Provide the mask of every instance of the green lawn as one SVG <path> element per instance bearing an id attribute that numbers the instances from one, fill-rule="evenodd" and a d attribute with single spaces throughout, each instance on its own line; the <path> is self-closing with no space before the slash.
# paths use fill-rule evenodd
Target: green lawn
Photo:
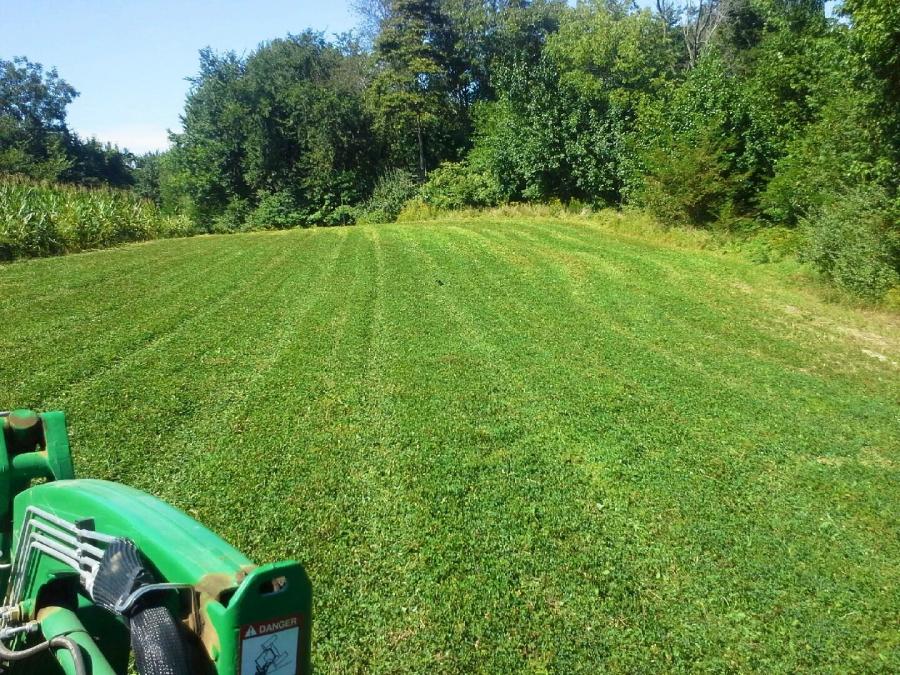
<path id="1" fill-rule="evenodd" d="M 318 672 L 375 672 L 752 670 L 895 671 L 900 667 L 900 320 L 889 315 L 827 304 L 781 267 L 753 265 L 734 256 L 665 247 L 582 223 L 528 219 L 355 227 L 172 240 L 0 267 L 0 407 L 64 408 L 69 413 L 79 474 L 119 480 L 159 495 L 200 519 L 260 562 L 294 556 L 307 566 L 315 588 L 314 660 Z"/>

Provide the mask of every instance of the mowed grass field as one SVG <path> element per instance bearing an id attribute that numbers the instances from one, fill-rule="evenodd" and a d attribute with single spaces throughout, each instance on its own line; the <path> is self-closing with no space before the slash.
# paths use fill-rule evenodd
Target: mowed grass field
<path id="1" fill-rule="evenodd" d="M 292 557 L 305 563 L 315 588 L 314 661 L 317 672 L 553 672 L 760 671 L 898 672 L 900 660 L 900 325 L 895 316 L 825 303 L 782 268 L 749 264 L 734 256 L 670 248 L 582 223 L 528 219 L 355 227 L 171 240 L 1 267 L 0 407 L 62 408 L 69 414 L 79 475 L 117 480 L 149 491 L 190 512 L 259 562 Z"/>

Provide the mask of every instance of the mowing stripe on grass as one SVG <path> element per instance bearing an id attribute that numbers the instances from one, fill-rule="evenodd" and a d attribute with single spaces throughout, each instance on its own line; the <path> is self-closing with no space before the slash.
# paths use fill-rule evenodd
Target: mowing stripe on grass
<path id="1" fill-rule="evenodd" d="M 900 542 L 898 370 L 900 330 L 894 318 L 823 304 L 784 280 L 782 272 L 703 251 L 675 250 L 581 225 L 537 219 L 518 222 L 465 221 L 197 238 L 0 268 L 6 313 L 27 304 L 30 320 L 3 336 L 3 401 L 66 408 L 71 415 L 79 471 L 147 488 L 192 513 L 260 561 L 295 556 L 306 564 L 315 585 L 315 663 L 319 672 L 764 670 L 879 671 L 899 668 Z M 65 288 L 66 307 L 53 306 L 51 287 Z M 859 345 L 877 345 L 888 361 L 867 357 Z"/>

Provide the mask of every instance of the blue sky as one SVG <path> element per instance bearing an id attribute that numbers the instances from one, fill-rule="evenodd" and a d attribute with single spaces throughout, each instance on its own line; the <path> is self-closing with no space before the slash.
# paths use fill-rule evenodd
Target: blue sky
<path id="1" fill-rule="evenodd" d="M 179 117 L 188 85 L 183 79 L 198 72 L 198 50 L 208 45 L 219 51 L 249 52 L 262 40 L 300 32 L 309 26 L 328 34 L 349 31 L 357 22 L 346 0 L 317 1 L 301 0 L 0 0 L 0 59 L 23 55 L 46 66 L 56 66 L 61 76 L 82 94 L 69 106 L 69 125 L 80 134 L 116 143 L 137 152 L 166 147 L 166 129 L 180 129 Z"/>

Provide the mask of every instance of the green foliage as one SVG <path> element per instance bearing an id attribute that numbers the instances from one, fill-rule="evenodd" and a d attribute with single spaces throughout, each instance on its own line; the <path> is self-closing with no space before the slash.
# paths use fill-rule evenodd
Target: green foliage
<path id="1" fill-rule="evenodd" d="M 853 77 L 852 60 L 844 27 L 828 25 L 818 3 L 772 3 L 744 3 L 726 20 L 758 25 L 758 32 L 745 43 L 740 41 L 728 22 L 722 42 L 707 51 L 681 81 L 673 80 L 663 90 L 663 95 L 647 101 L 641 108 L 637 135 L 632 139 L 636 158 L 628 192 L 639 204 L 645 173 L 654 173 L 667 154 L 680 155 L 683 147 L 695 143 L 696 136 L 703 135 L 718 148 L 714 174 L 722 179 L 704 187 L 702 191 L 719 190 L 718 201 L 729 204 L 724 212 L 729 218 L 758 218 L 764 214 L 782 224 L 796 223 L 797 211 L 785 203 L 773 209 L 772 198 L 792 183 L 787 168 L 795 160 L 785 160 L 803 144 L 811 125 L 829 126 L 823 117 L 836 98 L 856 99 L 859 95 L 847 80 Z M 780 186 L 777 182 L 768 197 L 763 197 L 771 181 L 780 171 L 783 175 Z M 711 195 L 696 195 L 699 201 L 708 201 Z M 805 160 L 799 160 L 798 169 L 806 166 Z"/>
<path id="2" fill-rule="evenodd" d="M 664 223 L 689 225 L 706 227 L 721 220 L 733 211 L 738 182 L 730 172 L 729 153 L 729 141 L 720 139 L 720 129 L 714 124 L 711 129 L 683 135 L 676 141 L 655 149 L 645 160 L 646 173 L 642 190 L 638 197 L 639 201 Z"/>
<path id="3" fill-rule="evenodd" d="M 657 98 L 641 107 L 636 136 L 632 141 L 636 160 L 630 167 L 633 172 L 628 178 L 628 195 L 638 204 L 647 206 L 662 218 L 674 217 L 677 222 L 708 226 L 724 215 L 742 215 L 751 209 L 755 194 L 751 187 L 765 164 L 766 135 L 754 133 L 752 105 L 741 86 L 740 80 L 730 72 L 721 58 L 709 53 L 690 71 L 682 82 L 672 84 Z"/>
<path id="4" fill-rule="evenodd" d="M 299 212 L 298 207 L 291 194 L 283 191 L 272 194 L 266 194 L 261 197 L 257 206 L 249 215 L 243 225 L 243 229 L 251 230 L 285 229 L 305 225 L 306 221 L 303 215 Z"/>
<path id="5" fill-rule="evenodd" d="M 0 168 L 88 184 L 131 185 L 166 214 L 190 217 L 204 230 L 218 232 L 430 218 L 447 211 L 522 202 L 547 205 L 552 212 L 641 206 L 666 226 L 684 225 L 751 236 L 755 259 L 779 259 L 797 243 L 786 231 L 802 222 L 847 223 L 845 215 L 832 213 L 842 195 L 880 193 L 895 200 L 900 177 L 900 88 L 897 77 L 898 3 L 884 0 L 847 0 L 837 9 L 849 20 L 829 19 L 823 0 L 713 0 L 703 3 L 660 0 L 652 11 L 628 0 L 584 1 L 359 0 L 355 5 L 367 22 L 363 43 L 348 34 L 329 40 L 312 31 L 263 43 L 247 56 L 203 50 L 184 111 L 184 132 L 175 135 L 171 152 L 138 158 L 94 141 L 82 141 L 65 129 L 65 108 L 75 93 L 57 74 L 20 59 L 0 66 Z M 815 241 L 840 240 L 844 224 L 833 235 L 816 228 Z"/>
<path id="6" fill-rule="evenodd" d="M 134 182 L 134 192 L 139 196 L 154 202 L 160 207 L 162 203 L 162 187 L 163 161 L 164 153 L 150 152 L 135 158 Z"/>
<path id="7" fill-rule="evenodd" d="M 291 203 L 289 220 L 306 223 L 331 219 L 330 213 L 340 207 L 358 203 L 368 194 L 378 165 L 379 144 L 372 137 L 370 123 L 363 106 L 359 71 L 362 58 L 351 44 L 342 51 L 316 34 L 309 32 L 263 44 L 245 60 L 233 54 L 217 55 L 206 49 L 201 54 L 201 72 L 193 81 L 184 116 L 184 133 L 176 135 L 171 164 L 190 200 L 190 210 L 202 226 L 225 230 L 241 229 L 248 214 L 265 195 L 279 195 L 280 200 Z M 282 227 L 285 219 L 275 214 L 280 220 L 268 227 Z"/>
<path id="8" fill-rule="evenodd" d="M 517 116 L 512 105 L 506 99 L 495 102 L 484 102 L 474 108 L 475 129 L 474 146 L 468 157 L 469 163 L 491 174 L 493 180 L 498 186 L 501 201 L 507 202 L 520 199 L 529 181 L 530 174 L 527 170 L 529 164 L 527 160 L 529 145 L 527 137 L 517 132 Z"/>
<path id="9" fill-rule="evenodd" d="M 399 222 L 419 222 L 437 219 L 446 215 L 446 211 L 440 210 L 430 204 L 425 202 L 421 197 L 417 196 L 406 202 L 394 221 Z"/>
<path id="10" fill-rule="evenodd" d="M 253 210 L 251 203 L 246 199 L 235 197 L 228 201 L 223 211 L 214 218 L 208 229 L 211 233 L 224 234 L 231 233 L 244 230 L 248 218 Z"/>
<path id="11" fill-rule="evenodd" d="M 807 127 L 787 148 L 786 155 L 775 165 L 775 173 L 761 196 L 761 205 L 766 216 L 777 223 L 792 225 L 827 203 L 859 186 L 889 180 L 891 166 L 878 152 L 885 147 L 877 122 L 869 115 L 871 99 L 858 90 L 852 88 L 834 97 L 825 107 L 817 121 Z"/>
<path id="12" fill-rule="evenodd" d="M 576 91 L 587 97 L 596 105 L 612 106 L 632 115 L 642 100 L 657 93 L 676 65 L 677 57 L 672 37 L 664 28 L 662 19 L 648 11 L 629 12 L 615 3 L 607 4 L 584 4 L 564 15 L 557 32 L 548 38 L 546 52 L 558 66 L 563 86 Z"/>
<path id="13" fill-rule="evenodd" d="M 45 72 L 41 64 L 31 62 L 21 56 L 9 61 L 0 60 L 0 173 L 18 174 L 41 180 L 58 180 L 86 185 L 106 185 L 114 187 L 128 187 L 134 183 L 131 167 L 132 156 L 107 143 L 103 144 L 95 139 L 84 141 L 66 127 L 66 108 L 79 93 L 58 75 L 56 68 Z"/>
<path id="14" fill-rule="evenodd" d="M 68 411 L 79 475 L 114 480 L 146 490 L 189 512 L 257 561 L 298 558 L 310 572 L 316 593 L 313 658 L 317 675 L 374 671 L 396 673 L 820 673 L 900 671 L 900 633 L 896 630 L 900 573 L 897 370 L 900 330 L 896 316 L 819 301 L 792 278 L 793 268 L 760 267 L 731 256 L 671 247 L 629 233 L 634 217 L 610 212 L 622 231 L 550 218 L 493 218 L 191 238 L 4 267 L 0 276 L 0 315 L 16 320 L 2 336 L 0 402 Z"/>
<path id="15" fill-rule="evenodd" d="M 183 116 L 184 132 L 173 137 L 172 162 L 181 179 L 179 183 L 190 201 L 192 214 L 203 228 L 217 228 L 238 229 L 242 222 L 238 222 L 228 212 L 231 203 L 247 200 L 253 192 L 244 179 L 241 165 L 245 138 L 241 109 L 237 100 L 237 87 L 245 65 L 233 54 L 218 56 L 208 49 L 200 51 L 200 73 L 192 82 L 192 87 L 187 99 Z"/>
<path id="16" fill-rule="evenodd" d="M 445 163 L 430 174 L 427 181 L 420 189 L 419 195 L 424 203 L 438 210 L 449 210 L 473 207 L 483 207 L 494 206 L 500 203 L 502 197 L 499 184 L 488 170 L 479 171 L 466 162 Z"/>
<path id="17" fill-rule="evenodd" d="M 347 205 L 342 205 L 332 209 L 322 215 L 321 219 L 314 219 L 314 224 L 321 224 L 329 226 L 350 225 L 355 223 L 359 215 L 359 207 Z"/>
<path id="18" fill-rule="evenodd" d="M 879 149 L 881 154 L 888 159 L 890 175 L 887 180 L 881 182 L 896 194 L 900 181 L 900 4 L 891 0 L 845 0 L 840 8 L 851 17 L 853 26 L 852 37 L 860 47 L 853 54 L 859 53 L 867 75 L 871 77 L 871 102 L 867 121 L 878 126 L 883 144 Z"/>
<path id="19" fill-rule="evenodd" d="M 0 60 L 0 172 L 24 174 L 39 179 L 54 179 L 63 174 L 72 164 L 66 152 L 66 107 L 79 93 L 59 76 L 55 68 L 45 72 L 41 64 L 33 63 L 21 56 L 10 61 Z"/>
<path id="20" fill-rule="evenodd" d="M 74 134 L 70 134 L 68 140 L 68 155 L 71 160 L 70 165 L 59 177 L 61 181 L 76 183 L 87 186 L 106 186 L 118 188 L 127 188 L 133 186 L 135 182 L 133 167 L 136 158 L 130 153 L 122 150 L 110 143 L 102 143 L 94 138 L 84 141 Z"/>
<path id="21" fill-rule="evenodd" d="M 900 103 L 900 4 L 892 0 L 843 0 L 841 9 L 852 18 L 855 32 L 862 46 L 862 52 L 867 62 L 877 76 L 884 81 L 886 98 L 895 105 Z M 892 110 L 897 116 L 897 108 Z"/>
<path id="22" fill-rule="evenodd" d="M 476 116 L 477 132 L 473 155 L 497 177 L 506 198 L 547 201 L 552 199 L 621 204 L 628 161 L 627 139 L 641 101 L 657 92 L 675 62 L 674 47 L 660 20 L 648 12 L 630 13 L 617 6 L 584 5 L 561 15 L 558 31 L 547 37 L 546 45 L 539 57 L 528 62 L 515 61 L 500 71 L 500 103 L 482 108 Z"/>
<path id="23" fill-rule="evenodd" d="M 371 197 L 360 210 L 359 218 L 361 222 L 376 223 L 384 223 L 393 222 L 400 213 L 406 203 L 415 196 L 419 188 L 417 181 L 410 172 L 399 169 L 395 169 L 387 173 L 379 179 Z"/>
<path id="24" fill-rule="evenodd" d="M 129 192 L 107 188 L 85 188 L 49 183 L 39 183 L 24 179 L 0 175 L 0 260 L 51 255 L 112 246 L 120 243 L 173 236 L 184 236 L 196 232 L 193 223 L 183 216 L 162 216 L 154 204 Z"/>
<path id="25" fill-rule="evenodd" d="M 872 189 L 859 189 L 842 195 L 812 212 L 802 223 L 807 242 L 802 257 L 809 261 L 828 279 L 838 287 L 852 294 L 871 300 L 880 299 L 887 291 L 900 282 L 900 209 L 897 204 L 891 204 L 883 191 Z"/>
<path id="26" fill-rule="evenodd" d="M 199 234 L 198 228 L 192 219 L 182 214 L 160 214 L 159 223 L 156 230 L 155 238 L 166 238 L 187 237 Z"/>
<path id="27" fill-rule="evenodd" d="M 789 258 L 796 257 L 800 251 L 803 244 L 803 237 L 797 229 L 779 226 L 761 228 L 752 234 L 747 241 L 741 248 L 752 260 L 762 263 L 778 262 Z"/>
<path id="28" fill-rule="evenodd" d="M 391 0 L 388 13 L 375 42 L 376 69 L 368 93 L 368 101 L 378 131 L 386 140 L 395 165 L 416 173 L 423 181 L 428 168 L 453 153 L 451 139 L 457 125 L 466 121 L 457 109 L 460 102 L 450 97 L 453 86 L 452 61 L 456 40 L 450 20 L 437 0 Z"/>

